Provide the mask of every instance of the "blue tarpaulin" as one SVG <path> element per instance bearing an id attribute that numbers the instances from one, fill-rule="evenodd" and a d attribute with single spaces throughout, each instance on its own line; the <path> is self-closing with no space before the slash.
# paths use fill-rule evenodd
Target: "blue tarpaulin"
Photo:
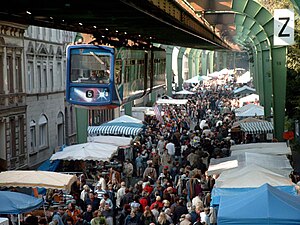
<path id="1" fill-rule="evenodd" d="M 29 212 L 35 209 L 40 207 L 43 203 L 43 199 L 39 199 L 23 193 L 6 191 L 0 191 L 0 214 L 19 214 Z"/>
<path id="2" fill-rule="evenodd" d="M 222 198 L 222 196 L 232 196 L 232 197 L 237 195 L 251 191 L 258 188 L 213 188 L 212 193 L 212 199 L 211 206 L 218 206 L 220 203 L 220 198 Z M 288 193 L 292 195 L 297 195 L 297 192 L 294 185 L 293 187 L 292 185 L 290 186 L 278 186 L 274 187 L 284 192 Z"/>
<path id="3" fill-rule="evenodd" d="M 299 196 L 294 196 L 280 190 L 268 184 L 265 184 L 260 187 L 247 192 L 232 196 L 225 196 L 221 197 L 218 213 L 218 219 L 217 224 L 220 225 L 271 225 L 300 225 L 300 200 Z"/>

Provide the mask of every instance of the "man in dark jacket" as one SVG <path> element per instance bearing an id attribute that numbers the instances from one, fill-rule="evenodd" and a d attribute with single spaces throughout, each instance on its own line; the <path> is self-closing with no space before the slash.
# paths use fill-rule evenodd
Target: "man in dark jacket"
<path id="1" fill-rule="evenodd" d="M 181 198 L 178 202 L 178 204 L 174 210 L 173 216 L 173 220 L 174 224 L 180 223 L 179 222 L 180 217 L 184 214 L 188 214 L 188 210 L 184 203 L 184 200 L 182 199 Z"/>

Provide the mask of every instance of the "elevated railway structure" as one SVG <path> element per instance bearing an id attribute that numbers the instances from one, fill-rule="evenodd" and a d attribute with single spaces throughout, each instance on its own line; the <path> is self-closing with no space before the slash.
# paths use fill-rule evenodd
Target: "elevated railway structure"
<path id="1" fill-rule="evenodd" d="M 274 46 L 273 42 L 274 32 L 274 22 L 273 15 L 257 1 L 253 0 L 130 0 L 121 0 L 99 1 L 88 0 L 84 2 L 77 0 L 55 0 L 51 1 L 39 0 L 26 0 L 20 1 L 13 0 L 5 2 L 5 7 L 0 8 L 0 20 L 8 21 L 23 24 L 40 26 L 74 31 L 93 34 L 96 39 L 108 42 L 117 40 L 120 45 L 126 45 L 131 40 L 143 46 L 148 46 L 154 43 L 171 46 L 180 46 L 179 57 L 181 57 L 187 48 L 192 48 L 191 57 L 201 57 L 207 50 L 225 53 L 229 51 L 247 51 L 250 59 L 250 71 L 252 75 L 262 103 L 265 109 L 265 115 L 268 120 L 273 118 L 275 130 L 275 136 L 278 140 L 282 140 L 282 134 L 284 130 L 286 71 L 286 46 Z M 172 47 L 167 47 L 167 89 L 171 84 L 172 72 L 170 68 L 168 57 L 172 51 Z M 299 0 L 292 0 L 296 8 L 299 12 Z M 271 108 L 274 110 L 272 115 Z M 207 65 L 202 63 L 203 67 Z"/>

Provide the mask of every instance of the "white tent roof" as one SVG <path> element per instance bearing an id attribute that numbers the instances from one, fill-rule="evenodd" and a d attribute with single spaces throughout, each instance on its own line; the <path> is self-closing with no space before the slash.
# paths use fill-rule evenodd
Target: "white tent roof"
<path id="1" fill-rule="evenodd" d="M 251 188 L 258 187 L 266 183 L 267 183 L 273 186 L 289 186 L 293 184 L 290 179 L 281 175 L 275 173 L 269 170 L 259 166 L 255 164 L 251 164 L 242 168 L 234 169 L 224 172 L 217 178 L 215 184 L 214 188 Z"/>
<path id="2" fill-rule="evenodd" d="M 92 161 L 109 160 L 110 156 L 119 148 L 115 145 L 99 143 L 91 142 L 86 143 L 68 146 L 61 151 L 54 153 L 50 159 L 51 160 L 69 160 L 67 161 L 76 160 L 94 160 Z"/>
<path id="3" fill-rule="evenodd" d="M 158 104 L 165 104 L 176 105 L 185 104 L 183 105 L 187 104 L 188 100 L 189 99 L 159 99 L 155 102 Z"/>
<path id="4" fill-rule="evenodd" d="M 252 93 L 256 92 L 256 89 L 254 89 L 246 85 L 245 85 L 242 87 L 238 88 L 234 90 L 233 91 L 234 94 L 248 93 Z"/>
<path id="5" fill-rule="evenodd" d="M 291 150 L 289 146 L 288 148 L 285 142 L 273 142 L 267 143 L 261 142 L 263 143 L 255 143 L 245 144 L 235 145 L 231 146 L 230 151 L 231 149 L 231 155 L 234 155 L 239 154 L 242 152 L 248 152 L 265 154 L 278 155 L 287 155 L 285 154 L 291 155 Z"/>
<path id="6" fill-rule="evenodd" d="M 248 104 L 236 110 L 235 109 L 235 113 L 237 117 L 244 117 L 259 116 L 263 116 L 264 114 L 264 107 L 258 105 L 252 104 Z"/>
<path id="7" fill-rule="evenodd" d="M 220 174 L 227 170 L 235 168 L 241 168 L 253 164 L 255 164 L 287 177 L 288 177 L 292 170 L 293 170 L 288 159 L 285 155 L 271 155 L 256 153 L 242 152 L 233 155 L 229 157 L 215 159 L 211 159 L 210 164 L 208 170 L 208 175 L 216 174 Z"/>
<path id="8" fill-rule="evenodd" d="M 95 136 L 91 137 L 88 137 L 88 141 L 95 142 L 95 143 L 108 144 L 118 146 L 126 146 L 131 144 L 132 138 L 127 137 L 111 136 Z"/>
<path id="9" fill-rule="evenodd" d="M 133 117 L 126 115 L 122 115 L 124 116 L 121 116 L 110 121 L 107 123 L 116 123 L 114 122 L 121 123 L 142 123 L 144 122 L 140 120 Z"/>
<path id="10" fill-rule="evenodd" d="M 237 82 L 235 83 L 247 83 L 251 81 L 251 79 L 250 72 L 248 71 L 246 72 L 237 78 Z"/>
<path id="11" fill-rule="evenodd" d="M 215 78 L 218 78 L 222 76 L 222 74 L 220 72 L 216 71 L 214 72 L 207 75 L 207 76 Z"/>
<path id="12" fill-rule="evenodd" d="M 189 79 L 184 81 L 184 83 L 198 83 L 203 80 L 209 80 L 212 78 L 207 76 L 202 76 L 198 75 L 200 76 L 195 76 Z"/>
<path id="13" fill-rule="evenodd" d="M 253 93 L 253 94 L 248 95 L 239 99 L 240 107 L 244 106 L 243 105 L 243 103 L 248 102 L 252 102 L 259 101 L 259 95 Z"/>
<path id="14" fill-rule="evenodd" d="M 9 221 L 8 218 L 0 218 L 0 225 L 9 225 Z"/>
<path id="15" fill-rule="evenodd" d="M 257 106 L 255 104 L 251 103 L 249 104 L 248 104 L 236 109 L 235 110 L 236 113 L 240 113 L 248 110 L 251 108 Z"/>
<path id="16" fill-rule="evenodd" d="M 189 95 L 193 95 L 196 93 L 186 90 L 182 90 L 175 93 L 176 94 Z"/>
<path id="17" fill-rule="evenodd" d="M 66 190 L 71 191 L 71 186 L 77 179 L 76 175 L 71 175 L 55 172 L 44 171 L 16 170 L 11 171 L 0 172 L 0 187 L 36 187 L 52 189 Z"/>

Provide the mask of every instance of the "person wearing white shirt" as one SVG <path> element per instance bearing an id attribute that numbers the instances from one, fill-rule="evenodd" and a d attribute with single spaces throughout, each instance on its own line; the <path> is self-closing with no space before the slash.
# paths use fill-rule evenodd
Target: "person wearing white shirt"
<path id="1" fill-rule="evenodd" d="M 172 158 L 173 159 L 174 159 L 175 153 L 175 147 L 174 143 L 170 142 L 172 141 L 170 139 L 166 145 L 166 148 L 168 153 Z"/>
<path id="2" fill-rule="evenodd" d="M 125 194 L 126 185 L 124 181 L 122 183 L 121 181 L 121 186 L 118 190 L 116 196 L 117 194 L 116 199 L 116 206 L 119 208 L 121 208 L 120 202 L 121 204 L 121 199 Z"/>
<path id="3" fill-rule="evenodd" d="M 98 183 L 102 188 L 104 190 L 108 189 L 107 188 L 106 180 L 105 179 L 102 175 L 103 174 L 99 174 L 98 177 L 99 181 L 98 179 Z"/>
<path id="4" fill-rule="evenodd" d="M 203 212 L 200 213 L 200 220 L 203 224 L 204 221 L 205 225 L 210 225 L 210 218 L 209 216 L 210 210 L 209 208 L 205 208 Z"/>

